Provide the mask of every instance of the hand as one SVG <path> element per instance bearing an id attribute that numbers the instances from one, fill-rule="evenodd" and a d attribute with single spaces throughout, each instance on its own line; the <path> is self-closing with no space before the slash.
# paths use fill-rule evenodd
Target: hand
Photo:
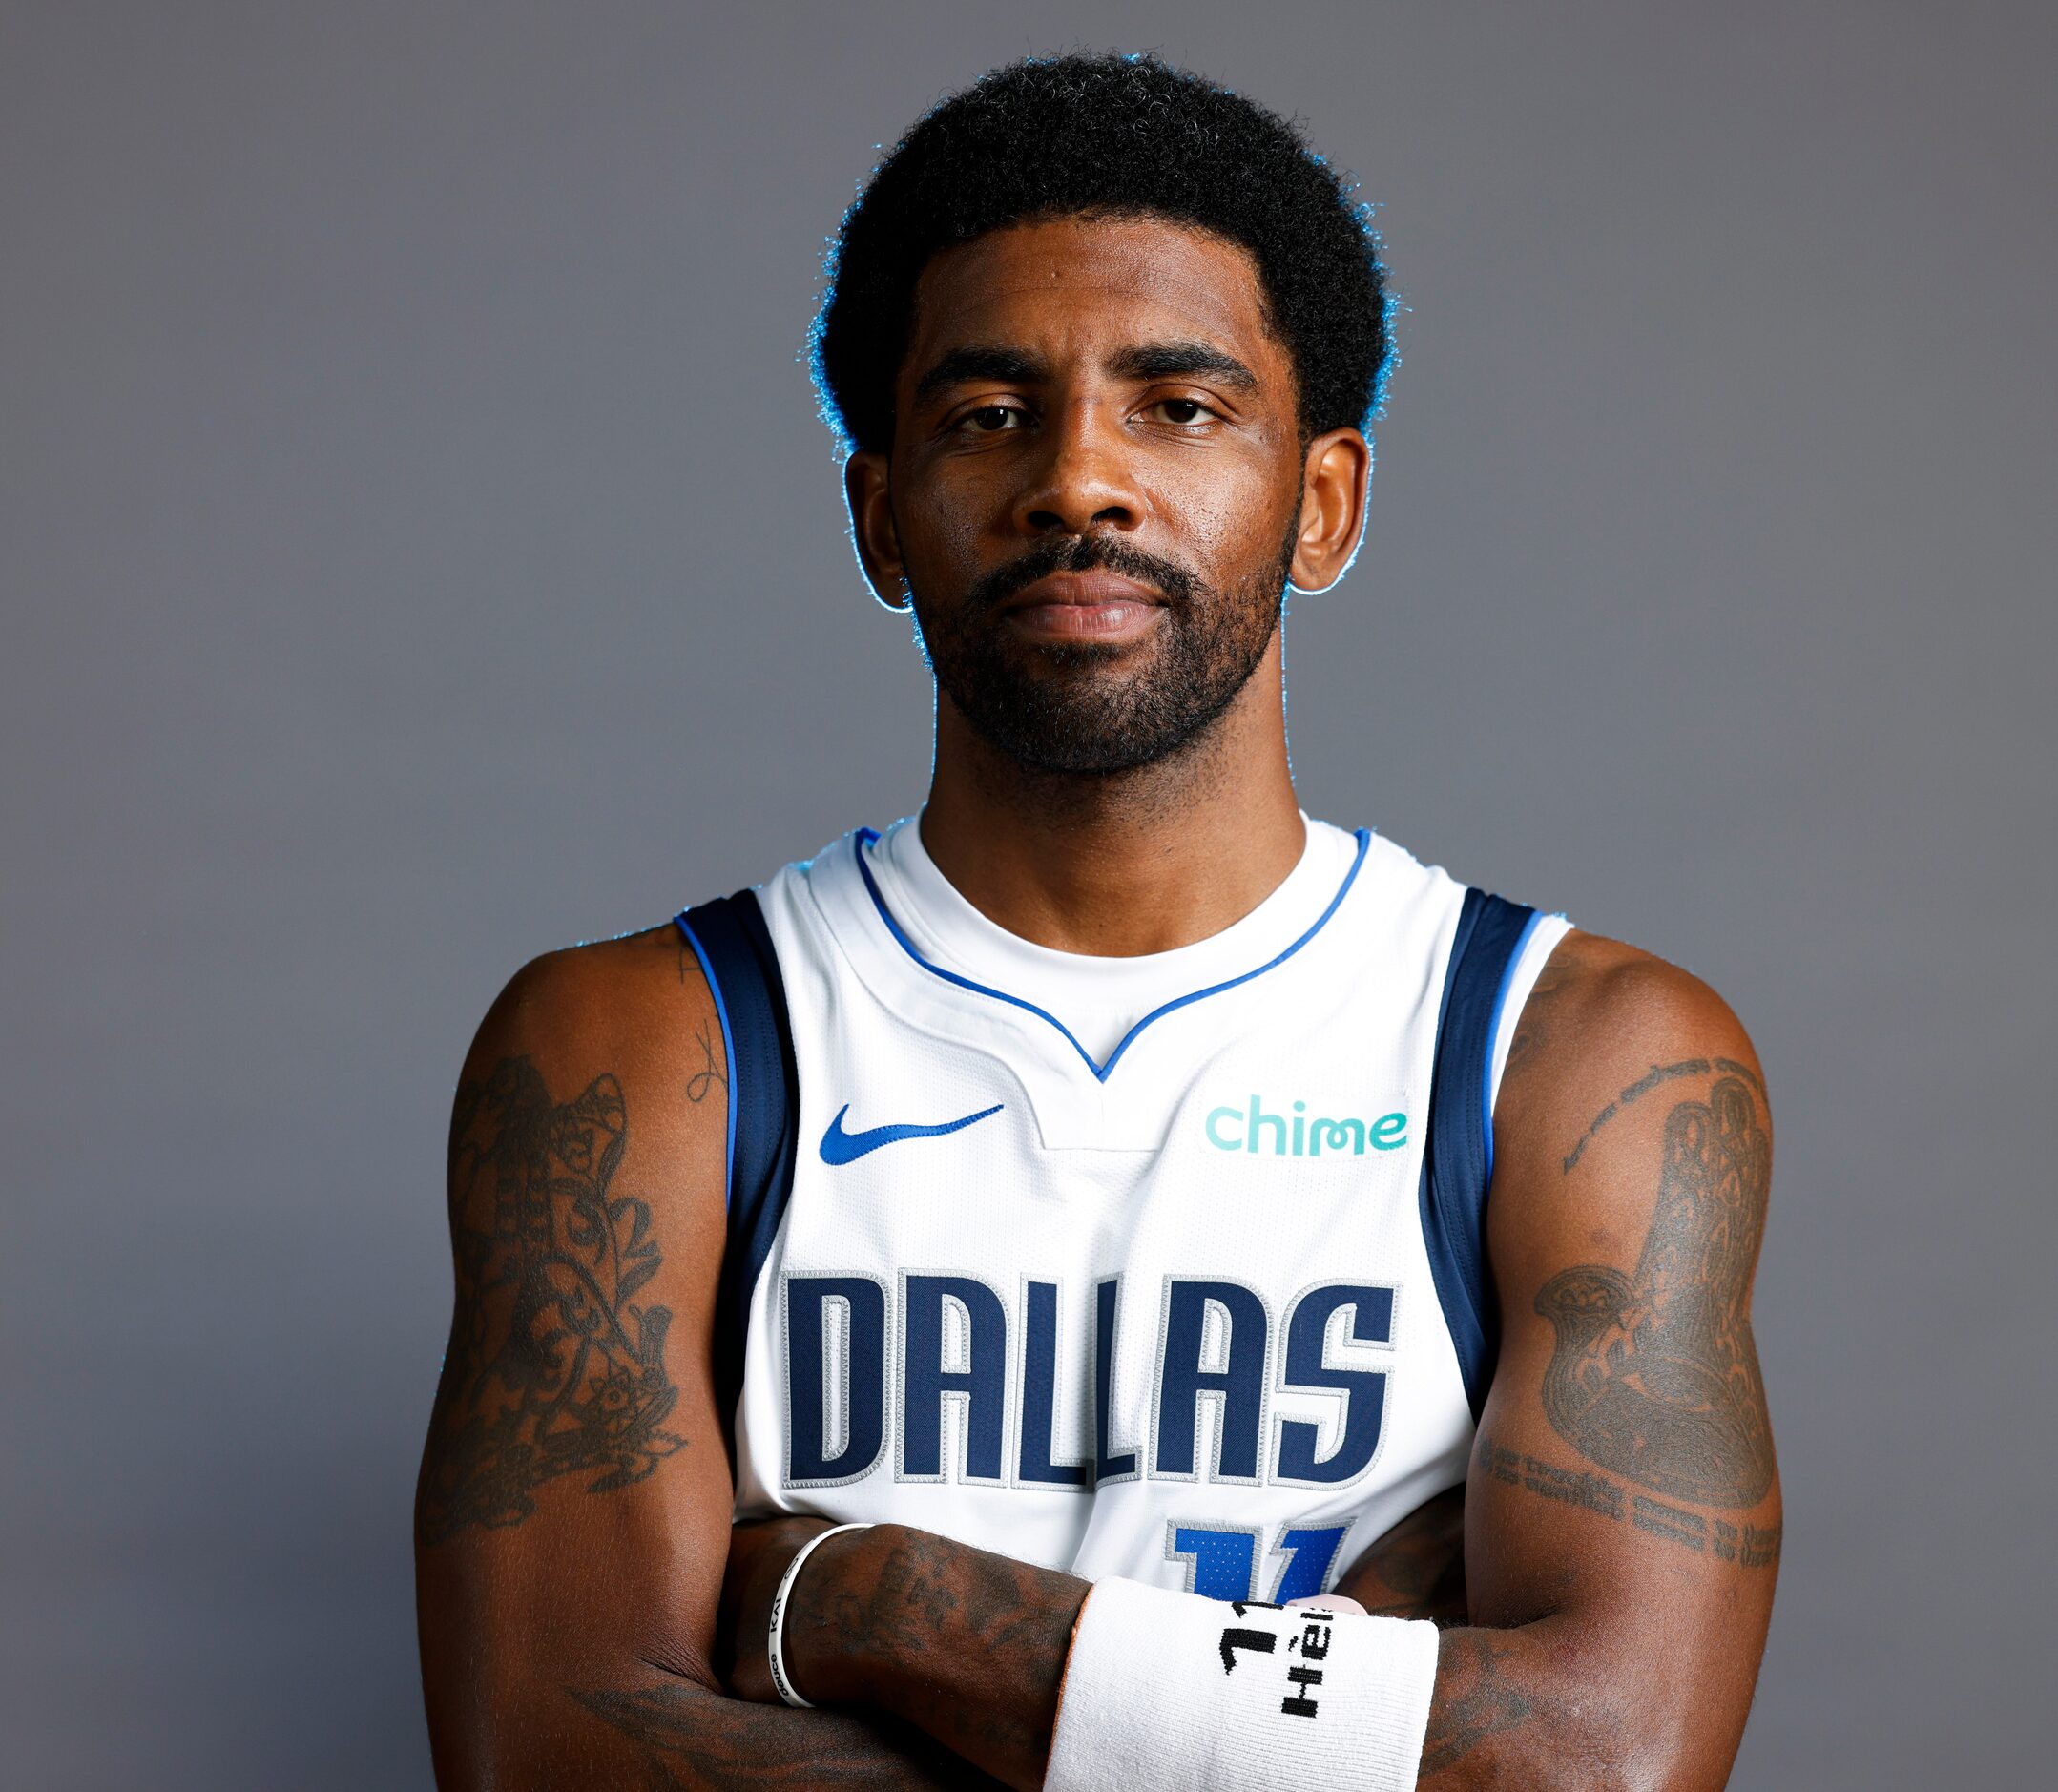
<path id="1" fill-rule="evenodd" d="M 771 1607 L 780 1581 L 795 1556 L 810 1538 L 831 1528 L 827 1520 L 804 1516 L 786 1516 L 734 1526 L 719 1603 L 715 1665 L 729 1692 L 738 1698 L 763 1703 L 781 1702 L 769 1670 L 768 1648 Z"/>

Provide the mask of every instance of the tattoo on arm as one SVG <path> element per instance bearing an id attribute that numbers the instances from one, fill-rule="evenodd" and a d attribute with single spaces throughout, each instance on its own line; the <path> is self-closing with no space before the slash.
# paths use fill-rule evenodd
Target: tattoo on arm
<path id="1" fill-rule="evenodd" d="M 800 1653 L 800 1679 L 809 1679 L 808 1655 L 821 1645 L 858 1674 L 863 1702 L 896 1712 L 960 1754 L 1029 1784 L 1040 1776 L 1052 1734 L 1060 1684 L 1077 1614 L 1088 1589 L 1083 1580 L 922 1532 L 896 1527 L 878 1533 L 885 1542 L 873 1571 L 832 1587 L 801 1580 L 786 1620 L 789 1666 Z M 963 1676 L 968 1662 L 990 1692 L 967 1698 Z"/>
<path id="2" fill-rule="evenodd" d="M 1498 1664 L 1513 1652 L 1508 1645 L 1495 1645 L 1488 1631 L 1469 1630 L 1445 1633 L 1440 1644 L 1438 1696 L 1430 1715 L 1419 1771 L 1425 1775 L 1447 1769 L 1488 1737 L 1521 1724 L 1531 1717 L 1531 1702 L 1498 1672 Z"/>
<path id="3" fill-rule="evenodd" d="M 726 1094 L 728 1086 L 724 1058 L 717 1052 L 710 1023 L 702 1020 L 695 1036 L 703 1056 L 703 1068 L 692 1074 L 687 1083 L 686 1090 L 689 1099 L 696 1104 L 704 1101 L 713 1088 L 717 1086 Z"/>
<path id="4" fill-rule="evenodd" d="M 701 1688 L 682 1686 L 637 1689 L 566 1689 L 577 1703 L 644 1748 L 646 1792 L 817 1792 L 827 1786 L 857 1792 L 925 1792 L 928 1788 L 998 1788 L 991 1780 L 915 1730 L 885 1718 L 820 1710 L 803 1712 L 729 1700 Z"/>
<path id="5" fill-rule="evenodd" d="M 1569 1175 L 1581 1159 L 1588 1145 L 1607 1123 L 1643 1095 L 1666 1081 L 1688 1075 L 1706 1075 L 1712 1068 L 1708 1059 L 1694 1058 L 1661 1067 L 1653 1065 L 1646 1075 L 1622 1090 L 1616 1098 L 1603 1107 L 1572 1150 L 1564 1159 L 1561 1167 L 1563 1174 Z"/>
<path id="6" fill-rule="evenodd" d="M 1725 1074 L 1743 1078 L 1762 1100 L 1765 1095 L 1764 1085 L 1757 1073 L 1747 1066 L 1729 1058 L 1717 1056 L 1713 1061 L 1715 1070 Z"/>
<path id="7" fill-rule="evenodd" d="M 1682 1100 L 1667 1116 L 1657 1204 L 1632 1277 L 1606 1264 L 1581 1264 L 1555 1275 L 1538 1293 L 1534 1308 L 1556 1327 L 1556 1344 L 1542 1384 L 1543 1405 L 1553 1429 L 1590 1462 L 1659 1493 L 1720 1508 L 1755 1507 L 1771 1486 L 1775 1459 L 1747 1305 L 1769 1185 L 1771 1144 L 1758 1120 L 1755 1093 L 1741 1077 L 1723 1073 L 1705 1100 Z M 1673 1076 L 1710 1070 L 1696 1060 L 1653 1071 L 1623 1095 L 1629 1101 Z M 1616 1110 L 1611 1103 L 1588 1136 Z"/>
<path id="8" fill-rule="evenodd" d="M 1764 1568 L 1777 1564 L 1783 1526 L 1759 1527 L 1712 1520 L 1638 1493 L 1630 1493 L 1608 1477 L 1585 1470 L 1570 1470 L 1498 1445 L 1481 1433 L 1475 1458 L 1479 1470 L 1500 1484 L 1523 1488 L 1530 1493 L 1592 1512 L 1618 1523 L 1626 1519 L 1641 1531 L 1698 1553 L 1747 1568 Z"/>
<path id="9" fill-rule="evenodd" d="M 1427 1619 L 1444 1628 L 1465 1625 L 1467 1615 L 1463 1549 L 1466 1489 L 1462 1483 L 1416 1510 L 1365 1551 L 1340 1580 L 1335 1591 L 1360 1601 L 1372 1615 Z"/>
<path id="10" fill-rule="evenodd" d="M 429 1458 L 417 1517 L 421 1541 L 430 1546 L 465 1528 L 516 1526 L 534 1511 L 534 1489 L 561 1475 L 587 1476 L 585 1490 L 602 1493 L 644 1479 L 684 1441 L 662 1427 L 677 1397 L 662 1358 L 670 1309 L 634 1299 L 661 1265 L 646 1202 L 609 1192 L 629 1139 L 625 1105 L 616 1077 L 603 1073 L 570 1102 L 556 1103 L 528 1057 L 504 1059 L 484 1081 L 460 1088 L 451 1127 L 450 1180 L 457 1282 L 456 1317 L 431 1421 Z"/>

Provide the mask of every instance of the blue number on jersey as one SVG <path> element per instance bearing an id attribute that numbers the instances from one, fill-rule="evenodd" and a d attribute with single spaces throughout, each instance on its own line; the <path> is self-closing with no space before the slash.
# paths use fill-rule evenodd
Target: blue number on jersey
<path id="1" fill-rule="evenodd" d="M 1205 1597 L 1225 1601 L 1254 1600 L 1256 1560 L 1259 1532 L 1245 1530 L 1207 1528 L 1174 1524 L 1170 1554 L 1193 1560 L 1192 1591 Z M 1298 1598 L 1320 1596 L 1349 1525 L 1326 1527 L 1283 1527 L 1272 1553 L 1287 1555 L 1271 1598 L 1281 1605 Z"/>

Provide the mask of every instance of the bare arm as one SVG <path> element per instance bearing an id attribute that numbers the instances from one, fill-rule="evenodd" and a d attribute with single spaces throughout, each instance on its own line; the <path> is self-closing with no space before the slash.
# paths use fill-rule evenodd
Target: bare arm
<path id="1" fill-rule="evenodd" d="M 1502 1348 L 1467 1482 L 1466 1573 L 1473 1629 L 1445 1634 L 1422 1779 L 1424 1789 L 1517 1784 L 1721 1787 L 1740 1740 L 1770 1615 L 1782 1520 L 1773 1441 L 1750 1320 L 1750 1299 L 1770 1189 L 1772 1122 L 1751 1042 L 1724 1003 L 1692 977 L 1627 947 L 1575 933 L 1560 946 L 1523 1015 L 1499 1100 L 1488 1245 L 1503 1318 Z"/>
<path id="2" fill-rule="evenodd" d="M 1466 1623 L 1467 1614 L 1464 1564 L 1465 1486 L 1461 1483 L 1424 1503 L 1364 1551 L 1338 1581 L 1334 1592 L 1358 1601 L 1370 1615 L 1434 1621 L 1442 1629 Z"/>
<path id="3" fill-rule="evenodd" d="M 514 980 L 483 1023 L 456 1100 L 448 1156 L 455 1315 L 416 1497 L 418 1619 L 438 1784 L 447 1787 L 929 1788 L 990 1783 L 925 1737 L 873 1714 L 794 1711 L 728 1698 L 709 1664 L 734 1492 L 711 1374 L 712 1318 L 724 1238 L 725 1061 L 711 993 L 669 929 L 539 960 Z"/>
<path id="4" fill-rule="evenodd" d="M 1488 1248 L 1503 1312 L 1503 1344 L 1464 1500 L 1467 1622 L 1444 1632 L 1420 1782 L 1427 1792 L 1472 1787 L 1721 1786 L 1740 1737 L 1770 1611 L 1780 1506 L 1748 1304 L 1770 1175 L 1769 1117 L 1751 1046 L 1726 1007 L 1689 976 L 1628 948 L 1575 934 L 1560 948 L 1527 1014 L 1501 1097 Z M 1041 1785 L 1071 1629 L 1088 1591 L 1083 1582 L 899 1526 L 834 1538 L 812 1557 L 787 1616 L 788 1661 L 810 1697 L 899 1715 L 1016 1788 Z M 769 1696 L 760 1657 L 749 1655 L 759 1603 L 739 1585 L 739 1693 Z M 1342 1590 L 1380 1605 L 1381 1571 L 1370 1568 Z M 739 1577 L 776 1578 L 776 1563 L 759 1563 Z"/>
<path id="5" fill-rule="evenodd" d="M 911 1529 L 880 1526 L 876 1536 L 833 1538 L 809 1557 L 804 1593 L 790 1606 L 784 1633 L 788 1664 L 812 1696 L 825 1700 L 878 1701 L 958 1751 L 1039 1783 L 1054 1723 L 1057 1684 L 1087 1583 Z M 1461 1484 L 1427 1502 L 1363 1552 L 1338 1587 L 1376 1615 L 1464 1623 L 1464 1489 Z M 739 1524 L 733 1534 L 717 1666 L 740 1693 L 768 1699 L 774 1696 L 760 1643 L 770 1604 L 782 1572 L 803 1541 L 828 1527 L 811 1518 L 785 1518 Z M 817 1577 L 825 1553 L 843 1556 L 838 1567 Z"/>

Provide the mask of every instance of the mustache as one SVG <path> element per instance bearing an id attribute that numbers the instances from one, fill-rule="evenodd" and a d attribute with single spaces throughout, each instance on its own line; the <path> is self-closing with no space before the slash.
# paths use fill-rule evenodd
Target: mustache
<path id="1" fill-rule="evenodd" d="M 1201 580 L 1176 563 L 1155 556 L 1118 539 L 1092 535 L 1069 538 L 1051 538 L 1037 542 L 1020 556 L 982 577 L 967 594 L 967 608 L 976 612 L 990 611 L 1051 573 L 1106 571 L 1154 587 L 1175 611 L 1190 611 L 1204 594 Z"/>

